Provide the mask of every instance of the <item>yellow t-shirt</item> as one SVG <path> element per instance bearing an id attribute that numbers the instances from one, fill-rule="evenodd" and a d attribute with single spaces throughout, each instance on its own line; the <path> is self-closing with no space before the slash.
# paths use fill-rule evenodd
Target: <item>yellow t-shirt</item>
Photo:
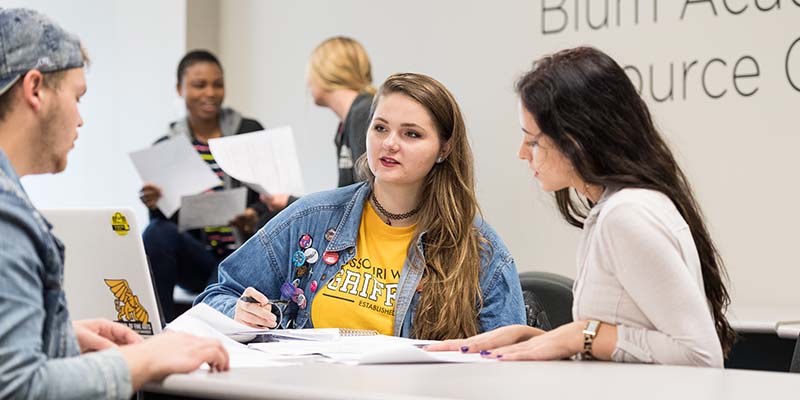
<path id="1" fill-rule="evenodd" d="M 377 214 L 369 202 L 366 202 L 361 219 L 357 241 L 357 252 L 354 258 L 342 267 L 317 293 L 311 305 L 311 318 L 315 328 L 337 328 L 370 329 L 386 335 L 392 335 L 394 326 L 394 313 L 398 284 L 409 246 L 414 234 L 415 226 L 403 227 L 393 227 L 386 224 Z"/>

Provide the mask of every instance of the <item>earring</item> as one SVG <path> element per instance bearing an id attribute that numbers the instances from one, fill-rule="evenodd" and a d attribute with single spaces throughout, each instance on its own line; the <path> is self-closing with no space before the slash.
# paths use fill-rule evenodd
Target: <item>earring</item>
<path id="1" fill-rule="evenodd" d="M 439 164 L 443 162 L 444 160 L 444 158 L 442 157 L 438 157 L 436 161 L 437 164 Z"/>

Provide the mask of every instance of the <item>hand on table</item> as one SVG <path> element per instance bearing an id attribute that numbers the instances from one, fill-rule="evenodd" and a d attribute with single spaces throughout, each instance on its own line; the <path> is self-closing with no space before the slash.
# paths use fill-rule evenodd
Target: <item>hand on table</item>
<path id="1" fill-rule="evenodd" d="M 473 353 L 485 351 L 521 342 L 535 336 L 544 334 L 545 331 L 525 325 L 510 325 L 464 339 L 447 340 L 427 346 L 425 350 L 432 351 L 461 351 L 465 353 Z"/>
<path id="2" fill-rule="evenodd" d="M 212 372 L 226 371 L 231 367 L 228 353 L 218 340 L 200 337 L 188 334 L 167 331 L 143 342 L 118 348 L 126 360 L 131 371 L 133 390 L 137 391 L 144 383 L 163 379 L 167 376 L 174 373 L 186 373 L 194 371 L 204 364 L 208 364 Z"/>
<path id="3" fill-rule="evenodd" d="M 82 353 L 102 350 L 108 348 L 123 345 L 139 343 L 143 341 L 142 337 L 129 328 L 123 325 L 109 320 L 99 319 L 92 319 L 90 320 L 80 320 L 72 321 L 73 329 Z"/>

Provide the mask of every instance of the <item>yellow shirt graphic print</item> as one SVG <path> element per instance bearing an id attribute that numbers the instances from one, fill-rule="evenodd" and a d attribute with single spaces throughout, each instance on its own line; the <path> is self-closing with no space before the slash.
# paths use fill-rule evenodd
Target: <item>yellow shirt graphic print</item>
<path id="1" fill-rule="evenodd" d="M 414 235 L 415 226 L 397 228 L 387 225 L 376 213 L 369 202 L 365 205 L 360 224 L 355 257 L 347 263 L 320 288 L 311 305 L 311 318 L 315 328 L 333 327 L 337 328 L 370 329 L 386 335 L 392 335 L 394 327 L 394 313 L 398 284 L 410 243 Z"/>

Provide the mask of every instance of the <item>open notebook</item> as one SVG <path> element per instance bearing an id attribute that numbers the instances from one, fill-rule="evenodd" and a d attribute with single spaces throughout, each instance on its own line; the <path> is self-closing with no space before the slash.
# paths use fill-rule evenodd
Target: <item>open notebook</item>
<path id="1" fill-rule="evenodd" d="M 331 341 L 336 340 L 342 337 L 373 336 L 379 335 L 377 331 L 370 330 L 343 328 L 320 328 L 316 329 L 250 329 L 246 331 L 230 333 L 229 337 L 244 339 L 240 341 L 251 343 L 254 342 L 274 342 L 292 340 L 323 341 Z"/>
<path id="2" fill-rule="evenodd" d="M 456 363 L 495 362 L 496 360 L 484 359 L 478 353 L 464 354 L 457 352 L 429 352 L 424 350 L 423 346 L 435 342 L 380 335 L 375 336 L 360 336 L 342 337 L 334 341 L 288 341 L 265 343 L 252 343 L 247 346 L 252 349 L 256 349 L 270 355 L 283 357 L 294 356 L 318 355 L 324 357 L 324 361 L 355 365 L 411 363 Z"/>
<path id="3" fill-rule="evenodd" d="M 376 334 L 371 331 L 356 331 L 333 328 L 293 330 L 267 330 L 252 328 L 235 321 L 209 306 L 201 303 L 175 319 L 167 328 L 176 327 L 185 332 L 208 336 L 209 331 L 242 342 L 251 342 L 260 335 L 269 335 L 274 339 L 267 342 L 251 343 L 246 347 L 252 350 L 257 350 L 265 359 L 282 360 L 293 357 L 318 356 L 324 361 L 348 364 L 427 363 L 448 363 L 495 362 L 484 358 L 477 354 L 463 354 L 459 352 L 427 352 L 421 348 L 436 341 L 410 339 Z M 194 327 L 187 331 L 186 327 Z"/>

